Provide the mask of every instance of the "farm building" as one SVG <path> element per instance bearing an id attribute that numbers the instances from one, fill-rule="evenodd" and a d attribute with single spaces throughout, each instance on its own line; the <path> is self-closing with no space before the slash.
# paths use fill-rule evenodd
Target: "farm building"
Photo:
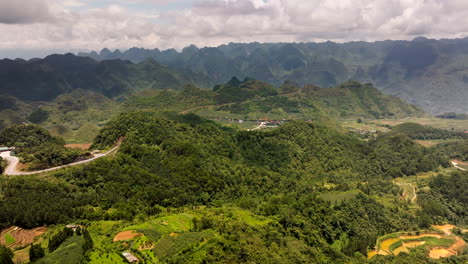
<path id="1" fill-rule="evenodd" d="M 12 151 L 16 148 L 13 147 L 0 147 L 0 152 Z"/>
<path id="2" fill-rule="evenodd" d="M 122 254 L 129 263 L 137 263 L 139 262 L 138 258 L 137 258 L 132 254 L 129 252 L 123 252 Z"/>
<path id="3" fill-rule="evenodd" d="M 73 230 L 73 232 L 76 232 L 79 226 L 82 230 L 83 228 L 82 226 L 73 224 L 68 224 L 70 225 L 66 225 L 66 227 Z"/>

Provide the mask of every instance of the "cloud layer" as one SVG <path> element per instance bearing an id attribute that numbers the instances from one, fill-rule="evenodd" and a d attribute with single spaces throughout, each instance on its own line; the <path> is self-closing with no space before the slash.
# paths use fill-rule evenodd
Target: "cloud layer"
<path id="1" fill-rule="evenodd" d="M 51 15 L 49 11 L 49 3 L 45 0 L 2 0 L 0 3 L 0 23 L 7 24 L 25 24 L 37 22 L 44 22 L 52 19 Z"/>
<path id="2" fill-rule="evenodd" d="M 150 48 L 181 48 L 190 44 L 201 46 L 214 46 L 229 42 L 266 42 L 321 41 L 330 40 L 339 42 L 357 40 L 410 39 L 420 35 L 436 38 L 445 38 L 464 37 L 468 35 L 468 26 L 465 22 L 468 15 L 468 2 L 464 0 L 332 0 L 314 1 L 292 0 L 219 0 L 185 1 L 194 3 L 183 5 L 184 0 L 171 1 L 161 0 L 1 0 L 0 5 L 0 49 L 23 49 L 27 50 L 50 49 L 96 50 L 104 47 L 125 49 L 134 46 Z M 178 3 L 178 8 L 164 8 Z"/>

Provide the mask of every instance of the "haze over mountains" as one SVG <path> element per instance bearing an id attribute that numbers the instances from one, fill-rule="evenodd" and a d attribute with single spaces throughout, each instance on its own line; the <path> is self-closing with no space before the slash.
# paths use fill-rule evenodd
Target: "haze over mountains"
<path id="1" fill-rule="evenodd" d="M 97 60 L 124 59 L 136 63 L 152 58 L 163 65 L 204 75 L 209 83 L 224 83 L 234 76 L 241 78 L 250 77 L 273 84 L 279 85 L 286 80 L 293 80 L 301 85 L 311 84 L 323 87 L 332 87 L 351 79 L 366 82 L 371 82 L 385 93 L 395 95 L 421 107 L 428 113 L 439 114 L 446 112 L 468 113 L 468 38 L 434 40 L 420 37 L 410 41 L 352 42 L 340 44 L 331 42 L 319 43 L 285 43 L 263 44 L 258 43 L 240 44 L 232 43 L 217 47 L 200 49 L 192 45 L 179 52 L 173 49 L 163 51 L 135 48 L 122 52 L 118 50 L 113 52 L 104 48 L 99 54 L 95 52 L 78 54 L 82 56 L 88 56 Z"/>

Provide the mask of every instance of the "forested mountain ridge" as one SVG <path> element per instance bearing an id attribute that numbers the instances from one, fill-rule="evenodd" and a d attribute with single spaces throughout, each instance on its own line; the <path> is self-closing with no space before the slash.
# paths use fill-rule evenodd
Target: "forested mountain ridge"
<path id="1" fill-rule="evenodd" d="M 320 116 L 327 116 L 335 119 L 358 118 L 403 118 L 411 116 L 417 117 L 424 115 L 423 111 L 416 107 L 405 102 L 397 97 L 385 95 L 370 84 L 363 84 L 355 81 L 351 81 L 341 84 L 334 88 L 321 88 L 310 85 L 300 86 L 296 83 L 288 81 L 277 87 L 267 83 L 247 78 L 241 81 L 234 76 L 229 82 L 221 85 L 216 85 L 212 91 L 200 89 L 190 85 L 179 91 L 158 91 L 137 93 L 126 101 L 124 105 L 131 108 L 142 109 L 152 109 L 188 111 L 210 106 L 214 114 L 226 113 L 249 116 L 271 114 L 284 119 L 314 119 Z"/>
<path id="2" fill-rule="evenodd" d="M 312 84 L 322 87 L 332 87 L 351 79 L 366 82 L 371 82 L 388 94 L 395 95 L 421 107 L 430 114 L 440 114 L 446 112 L 468 113 L 468 51 L 467 47 L 468 39 L 438 40 L 417 38 L 412 41 L 392 41 L 335 43 L 331 42 L 317 43 L 257 43 L 241 44 L 233 43 L 216 47 L 200 49 L 194 46 L 187 47 L 180 52 L 172 49 L 163 51 L 134 48 L 123 52 L 104 49 L 99 53 L 80 53 L 80 56 L 88 56 L 98 60 L 114 59 L 119 58 L 139 62 L 148 58 L 152 58 L 165 65 L 179 69 L 185 69 L 207 76 L 215 83 L 223 83 L 233 76 L 253 78 L 279 86 L 284 80 L 294 80 L 301 85 Z"/>
<path id="3" fill-rule="evenodd" d="M 72 54 L 64 55 L 51 55 L 43 59 L 34 59 L 27 61 L 18 59 L 14 60 L 5 59 L 0 61 L 0 94 L 14 96 L 21 100 L 36 101 L 49 101 L 62 94 L 71 92 L 79 88 L 100 93 L 108 97 L 116 97 L 134 90 L 147 88 L 162 89 L 179 89 L 189 82 L 205 86 L 206 82 L 196 74 L 187 74 L 182 71 L 173 70 L 156 62 L 152 58 L 136 64 L 129 61 L 113 60 L 98 62 L 89 58 L 79 57 Z"/>

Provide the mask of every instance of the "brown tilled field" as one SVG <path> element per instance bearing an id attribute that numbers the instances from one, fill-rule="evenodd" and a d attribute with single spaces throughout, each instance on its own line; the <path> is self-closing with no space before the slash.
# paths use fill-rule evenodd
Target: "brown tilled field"
<path id="1" fill-rule="evenodd" d="M 43 234 L 47 231 L 47 227 L 40 227 L 29 230 L 14 226 L 8 228 L 1 231 L 0 234 L 0 243 L 7 246 L 12 249 L 17 248 L 24 247 L 34 242 L 34 239 L 39 236 Z M 5 237 L 6 234 L 8 234 L 15 239 L 15 242 L 11 243 L 7 245 Z"/>
<path id="2" fill-rule="evenodd" d="M 132 239 L 138 236 L 142 235 L 144 234 L 138 233 L 132 230 L 127 230 L 129 231 L 124 231 L 119 233 L 115 236 L 113 240 L 114 242 L 119 241 Z"/>

